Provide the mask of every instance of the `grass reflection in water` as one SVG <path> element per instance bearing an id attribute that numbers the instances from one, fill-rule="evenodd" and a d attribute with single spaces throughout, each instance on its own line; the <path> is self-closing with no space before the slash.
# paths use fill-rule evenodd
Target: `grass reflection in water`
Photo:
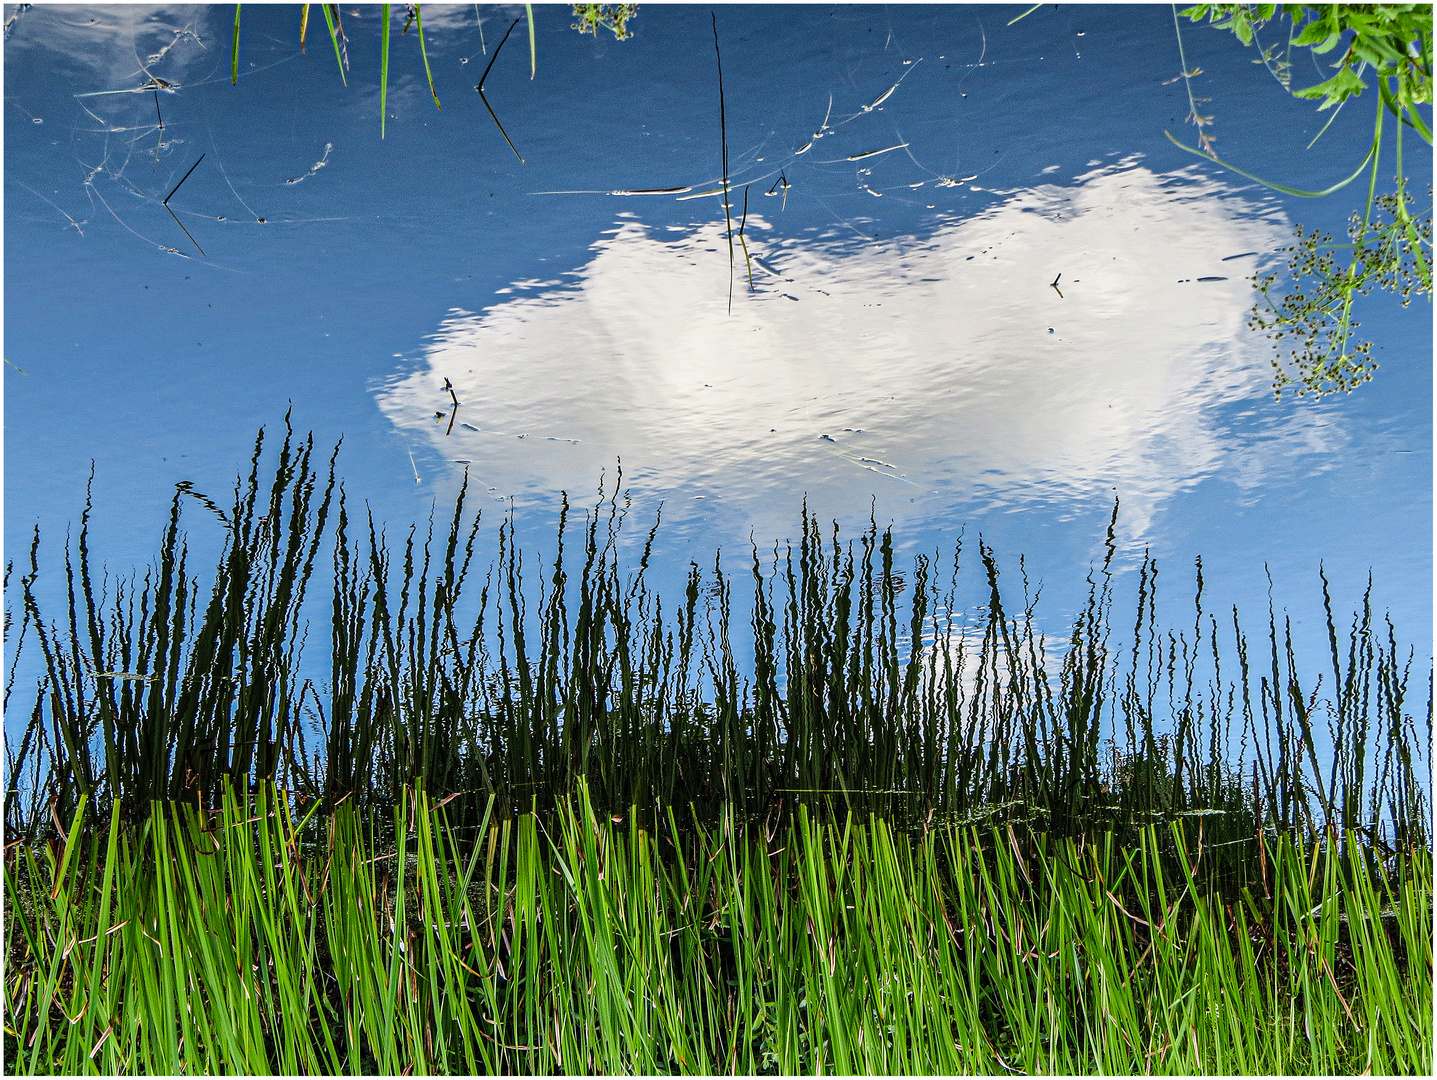
<path id="1" fill-rule="evenodd" d="M 95 580 L 86 516 L 65 568 L 71 612 L 48 623 L 37 599 L 38 545 L 20 581 L 18 648 L 40 649 L 45 666 L 23 738 L 6 743 L 6 1055 L 18 1071 L 437 1071 L 1250 1072 L 1409 1071 L 1431 1060 L 1431 872 L 1426 777 L 1430 736 L 1407 715 L 1410 659 L 1364 603 L 1342 638 L 1328 603 L 1331 668 L 1321 683 L 1299 670 L 1289 631 L 1271 617 L 1264 638 L 1203 610 L 1201 570 L 1191 624 L 1159 625 L 1155 564 L 1143 562 L 1129 639 L 1114 631 L 1114 531 L 1065 642 L 1038 632 L 1033 598 L 1009 607 L 994 552 L 980 540 L 974 564 L 987 602 L 969 616 L 957 604 L 964 547 L 898 568 L 891 534 L 875 525 L 848 541 L 804 511 L 799 544 L 691 571 L 681 598 L 669 603 L 647 584 L 657 523 L 625 564 L 628 501 L 611 492 L 576 526 L 564 502 L 555 559 L 527 581 L 512 519 L 500 524 L 498 556 L 482 577 L 474 565 L 479 523 L 460 492 L 447 527 L 391 545 L 373 520 L 354 521 L 342 485 L 288 429 L 271 476 L 262 477 L 263 437 L 228 509 L 181 486 L 154 566 L 142 580 Z M 300 677 L 306 589 L 321 556 L 333 560 L 328 687 Z M 181 509 L 198 498 L 224 525 L 227 544 L 209 583 L 191 573 L 180 528 Z"/>

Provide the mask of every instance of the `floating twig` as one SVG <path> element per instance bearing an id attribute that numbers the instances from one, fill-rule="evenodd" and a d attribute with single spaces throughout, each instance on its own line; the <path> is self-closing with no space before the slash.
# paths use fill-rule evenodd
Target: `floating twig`
<path id="1" fill-rule="evenodd" d="M 169 205 L 169 201 L 182 185 L 195 170 L 206 155 L 203 152 L 197 160 L 163 200 L 162 204 L 183 231 L 203 256 L 205 252 Z"/>
<path id="2" fill-rule="evenodd" d="M 904 142 L 887 147 L 859 153 L 848 156 L 845 160 L 850 161 L 858 161 L 888 153 L 894 150 L 905 148 L 910 144 Z"/>
<path id="3" fill-rule="evenodd" d="M 733 233 L 729 195 L 729 166 L 726 136 L 726 123 L 721 61 L 715 14 L 711 10 L 711 19 L 715 44 L 720 104 L 720 116 L 722 159 L 722 190 L 728 242 L 730 270 L 728 300 L 728 312 L 731 313 L 734 258 Z"/>
<path id="4" fill-rule="evenodd" d="M 748 209 L 748 198 L 749 186 L 745 186 L 742 216 L 738 236 L 745 256 L 750 292 L 754 291 L 752 263 L 747 247 L 744 233 Z"/>
<path id="5" fill-rule="evenodd" d="M 157 131 L 157 141 L 155 153 L 155 167 L 158 165 L 164 127 L 158 97 L 158 89 L 154 89 L 154 98 L 157 115 L 158 130 Z"/>
<path id="6" fill-rule="evenodd" d="M 444 388 L 450 396 L 453 407 L 450 413 L 448 426 L 446 432 L 446 436 L 451 435 L 460 405 L 450 379 L 446 376 Z"/>
<path id="7" fill-rule="evenodd" d="M 781 210 L 786 208 L 786 200 L 787 194 L 792 185 L 787 179 L 785 174 L 781 169 L 779 178 L 765 194 L 768 196 L 773 196 L 781 193 L 782 199 Z"/>
<path id="8" fill-rule="evenodd" d="M 521 163 L 525 163 L 522 156 L 509 138 L 501 122 L 488 102 L 484 92 L 484 86 L 488 75 L 497 60 L 499 54 L 512 31 L 518 25 L 519 19 L 515 19 L 501 40 L 489 62 L 479 84 L 475 88 L 487 110 L 498 127 L 506 142 Z"/>

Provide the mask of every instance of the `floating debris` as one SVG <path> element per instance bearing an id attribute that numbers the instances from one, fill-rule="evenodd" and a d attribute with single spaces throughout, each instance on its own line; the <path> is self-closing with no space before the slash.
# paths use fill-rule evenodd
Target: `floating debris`
<path id="1" fill-rule="evenodd" d="M 891 146 L 851 155 L 845 160 L 852 161 L 858 161 L 888 153 L 894 150 L 909 147 L 908 141 Z"/>
<path id="2" fill-rule="evenodd" d="M 613 196 L 639 196 L 662 195 L 676 195 L 692 191 L 692 185 L 675 187 L 654 189 L 622 189 L 610 191 L 606 194 Z"/>
<path id="3" fill-rule="evenodd" d="M 872 104 L 862 107 L 862 112 L 866 113 L 872 111 L 882 105 L 898 88 L 898 84 L 896 83 L 877 98 Z"/>
<path id="4" fill-rule="evenodd" d="M 313 175 L 326 166 L 328 158 L 332 150 L 332 143 L 326 143 L 322 158 L 313 165 L 305 174 L 285 181 L 286 185 L 293 185 L 299 183 Z"/>

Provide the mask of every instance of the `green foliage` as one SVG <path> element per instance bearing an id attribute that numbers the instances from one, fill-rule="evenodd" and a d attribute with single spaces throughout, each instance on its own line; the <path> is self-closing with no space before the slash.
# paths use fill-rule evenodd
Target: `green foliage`
<path id="1" fill-rule="evenodd" d="M 1403 106 L 1431 102 L 1433 10 L 1431 4 L 1332 4 L 1314 8 L 1298 4 L 1201 4 L 1186 9 L 1181 13 L 1197 23 L 1205 18 L 1218 29 L 1230 29 L 1247 46 L 1257 42 L 1257 31 L 1276 17 L 1290 20 L 1288 47 L 1307 47 L 1319 55 L 1331 52 L 1348 35 L 1346 48 L 1333 65 L 1338 73 L 1320 84 L 1293 92 L 1296 97 L 1322 100 L 1321 110 L 1340 104 L 1368 87 L 1360 77 L 1367 67 L 1378 81 L 1394 80 L 1396 101 Z M 1284 60 L 1283 71 L 1290 76 L 1290 60 Z M 1264 58 L 1271 60 L 1270 49 Z"/>
<path id="2" fill-rule="evenodd" d="M 1432 247 L 1431 189 L 1428 210 L 1415 217 L 1410 213 L 1411 195 L 1386 194 L 1377 197 L 1373 206 L 1382 217 L 1376 222 L 1364 222 L 1357 212 L 1352 215 L 1348 230 L 1349 244 L 1337 244 L 1331 236 L 1299 226 L 1288 269 L 1292 290 L 1278 299 L 1273 296 L 1277 273 L 1259 275 L 1256 284 L 1263 300 L 1255 309 L 1249 325 L 1272 336 L 1278 356 L 1274 361 L 1276 389 L 1294 385 L 1298 396 L 1348 392 L 1369 379 L 1378 365 L 1371 357 L 1372 343 L 1354 338 L 1346 348 L 1332 349 L 1332 343 L 1344 333 L 1343 319 L 1353 297 L 1378 289 L 1396 294 L 1405 308 L 1413 296 L 1430 292 L 1430 274 L 1419 273 L 1416 263 L 1418 252 Z M 1348 268 L 1339 267 L 1337 253 L 1348 250 L 1353 252 Z M 1310 293 L 1300 289 L 1304 279 L 1311 282 Z M 1360 323 L 1349 319 L 1346 328 L 1348 333 Z M 1280 342 L 1295 341 L 1290 352 Z"/>
<path id="3" fill-rule="evenodd" d="M 570 25 L 573 29 L 596 36 L 601 28 L 610 30 L 617 40 L 625 40 L 633 35 L 627 28 L 628 20 L 635 16 L 638 10 L 638 4 L 573 4 L 573 14 L 579 21 Z"/>
<path id="4" fill-rule="evenodd" d="M 1422 848 L 1378 858 L 1349 831 L 1313 844 L 1286 833 L 1247 839 L 1247 877 L 1222 883 L 1210 871 L 1219 852 L 1198 822 L 1144 827 L 1126 842 L 1106 832 L 1061 839 L 1023 830 L 945 825 L 906 834 L 881 817 L 799 815 L 767 826 L 726 815 L 715 824 L 681 823 L 682 813 L 600 815 L 582 785 L 553 815 L 505 817 L 492 805 L 474 829 L 460 830 L 422 788 L 405 792 L 390 814 L 367 816 L 348 803 L 319 820 L 320 839 L 309 843 L 285 793 L 263 784 L 252 792 L 228 790 L 213 811 L 158 801 L 132 826 L 115 813 L 92 829 L 83 804 L 56 845 L 12 844 L 5 849 L 5 1039 L 8 1071 L 27 1074 L 643 1074 L 916 1075 L 1019 1074 L 1409 1074 L 1429 1069 L 1432 1055 L 1432 861 Z"/>
<path id="5" fill-rule="evenodd" d="M 351 522 L 343 489 L 287 428 L 272 480 L 261 480 L 262 437 L 227 506 L 179 484 L 156 565 L 139 580 L 92 572 L 88 508 L 63 569 L 70 610 L 57 627 L 39 610 L 37 540 L 6 644 L 43 653 L 29 728 L 7 755 L 3 1000 L 6 1060 L 12 1073 L 186 1074 L 797 1073 L 1414 1073 L 1432 1057 L 1432 883 L 1426 796 L 1431 708 L 1424 742 L 1407 710 L 1411 658 L 1363 602 L 1342 648 L 1328 599 L 1331 689 L 1297 670 L 1290 633 L 1270 610 L 1266 645 L 1203 611 L 1201 566 L 1187 627 L 1158 624 L 1156 564 L 1143 561 L 1131 640 L 1111 640 L 1113 534 L 1065 646 L 1034 630 L 1034 597 L 1009 611 L 993 550 L 978 542 L 980 608 L 967 614 L 957 604 L 958 545 L 946 588 L 926 555 L 899 569 L 892 535 L 873 526 L 847 543 L 804 512 L 796 545 L 691 575 L 678 603 L 666 603 L 644 583 L 658 525 L 646 534 L 636 567 L 620 568 L 628 501 L 607 493 L 576 529 L 563 506 L 556 550 L 536 592 L 511 519 L 500 527 L 498 560 L 481 579 L 471 572 L 479 523 L 460 493 L 447 526 L 392 546 L 374 522 Z M 322 547 L 332 559 L 330 677 L 322 690 L 299 677 L 305 588 Z M 189 570 L 180 508 L 198 505 L 227 541 L 208 584 Z M 737 637 L 747 624 L 753 665 L 740 671 Z M 745 579 L 754 589 L 747 613 L 734 597 Z"/>
<path id="6" fill-rule="evenodd" d="M 1405 307 L 1413 294 L 1431 293 L 1431 208 L 1413 215 L 1402 163 L 1403 128 L 1414 131 L 1430 146 L 1433 134 L 1416 106 L 1432 104 L 1432 10 L 1431 4 L 1327 5 L 1317 8 L 1295 5 L 1201 4 L 1182 12 L 1197 23 L 1206 18 L 1215 28 L 1231 30 L 1244 44 L 1262 47 L 1261 59 L 1284 87 L 1300 98 L 1322 101 L 1318 111 L 1341 106 L 1368 87 L 1362 76 L 1369 71 L 1379 91 L 1372 145 L 1359 168 L 1345 180 L 1321 192 L 1300 191 L 1258 178 L 1221 160 L 1212 153 L 1212 136 L 1203 130 L 1212 118 L 1193 116 L 1200 129 L 1201 150 L 1191 151 L 1287 194 L 1320 198 L 1345 186 L 1370 169 L 1366 207 L 1349 228 L 1351 257 L 1345 268 L 1338 264 L 1330 238 L 1298 226 L 1298 242 L 1292 248 L 1287 272 L 1295 288 L 1305 278 L 1313 283 L 1306 291 L 1297 289 L 1274 303 L 1271 293 L 1277 275 L 1259 276 L 1255 281 L 1261 295 L 1249 324 L 1270 334 L 1277 346 L 1275 393 L 1295 385 L 1299 396 L 1349 392 L 1370 378 L 1377 365 L 1371 358 L 1372 344 L 1354 336 L 1353 301 L 1377 288 L 1399 294 Z M 1345 41 L 1332 77 L 1311 87 L 1291 91 L 1291 49 L 1305 47 L 1317 54 L 1329 54 Z M 1398 120 L 1394 136 L 1396 160 L 1395 192 L 1378 197 L 1376 190 L 1385 113 Z M 1279 56 L 1276 44 L 1263 48 L 1257 36 L 1268 21 L 1289 21 L 1287 44 Z M 1374 209 L 1388 220 L 1373 222 Z"/>
<path id="7" fill-rule="evenodd" d="M 407 33 L 411 23 L 416 24 L 421 50 L 421 56 L 423 60 L 431 96 L 436 104 L 436 109 L 442 109 L 434 85 L 432 71 L 428 60 L 422 21 L 421 5 L 417 4 L 406 5 L 408 13 L 402 34 Z"/>

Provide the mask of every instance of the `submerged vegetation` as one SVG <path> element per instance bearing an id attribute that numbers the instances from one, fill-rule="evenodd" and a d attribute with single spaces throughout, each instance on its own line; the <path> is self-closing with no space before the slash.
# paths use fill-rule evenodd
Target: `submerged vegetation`
<path id="1" fill-rule="evenodd" d="M 681 597 L 669 600 L 647 584 L 658 521 L 629 541 L 631 505 L 616 484 L 577 524 L 563 502 L 552 562 L 521 552 L 512 515 L 498 526 L 498 557 L 482 575 L 474 564 L 480 522 L 461 490 L 446 524 L 391 541 L 373 517 L 356 518 L 334 468 L 287 429 L 276 455 L 261 437 L 227 504 L 178 484 L 156 563 L 139 578 L 100 573 L 91 557 L 88 505 L 63 571 L 69 610 L 57 624 L 42 611 L 38 536 L 6 617 L 13 657 L 35 649 L 44 665 L 31 698 L 12 665 L 5 696 L 30 716 L 21 739 L 6 738 L 6 1056 L 21 1071 L 108 1072 L 593 1071 L 1041 1071 L 1408 1072 L 1431 1065 L 1430 693 L 1420 728 L 1408 703 L 1413 656 L 1364 601 L 1343 634 L 1328 600 L 1329 670 L 1300 673 L 1289 624 L 1271 609 L 1256 640 L 1233 612 L 1206 611 L 1200 563 L 1182 628 L 1159 624 L 1157 564 L 1142 561 L 1136 603 L 1116 627 L 1115 520 L 1066 641 L 1041 634 L 1025 573 L 1020 604 L 1003 595 L 998 555 L 981 540 L 899 566 L 891 533 L 875 524 L 848 541 L 804 510 L 798 543 L 691 568 Z M 192 572 L 180 519 L 188 507 L 219 520 L 225 545 L 209 581 Z M 327 679 L 306 678 L 300 651 L 317 604 L 329 621 Z M 965 612 L 958 599 L 971 560 L 984 602 Z M 306 597 L 323 562 L 333 568 L 327 604 Z"/>
<path id="2" fill-rule="evenodd" d="M 1432 145 L 1432 133 L 1418 106 L 1432 106 L 1432 8 L 1431 4 L 1329 5 L 1314 8 L 1298 4 L 1199 4 L 1181 12 L 1192 20 L 1231 30 L 1247 46 L 1259 48 L 1260 60 L 1283 88 L 1299 98 L 1321 101 L 1319 111 L 1333 109 L 1333 117 L 1368 86 L 1362 76 L 1373 78 L 1378 91 L 1374 132 L 1367 155 L 1348 178 L 1320 192 L 1303 191 L 1261 179 L 1215 156 L 1211 116 L 1200 115 L 1185 57 L 1183 77 L 1189 82 L 1190 121 L 1198 127 L 1200 150 L 1182 147 L 1285 194 L 1313 198 L 1331 195 L 1367 173 L 1368 187 L 1364 210 L 1352 214 L 1347 245 L 1318 230 L 1298 229 L 1287 272 L 1293 289 L 1275 302 L 1272 293 L 1278 274 L 1261 275 L 1255 279 L 1260 296 L 1249 322 L 1252 328 L 1266 332 L 1274 341 L 1275 393 L 1294 386 L 1298 396 L 1349 392 L 1370 379 L 1378 364 L 1371 357 L 1372 343 L 1355 336 L 1354 301 L 1376 288 L 1396 294 L 1405 308 L 1413 295 L 1431 294 L 1432 210 L 1430 188 L 1427 207 L 1414 213 L 1403 158 L 1404 127 Z M 1292 49 L 1309 48 L 1314 55 L 1330 54 L 1341 45 L 1332 76 L 1312 87 L 1292 89 Z M 1394 191 L 1377 194 L 1386 113 L 1393 117 Z M 1287 21 L 1287 42 L 1263 46 L 1260 35 L 1270 21 L 1280 28 Z M 1340 251 L 1351 251 L 1344 268 L 1337 259 Z M 1315 145 L 1331 121 L 1312 139 Z"/>

